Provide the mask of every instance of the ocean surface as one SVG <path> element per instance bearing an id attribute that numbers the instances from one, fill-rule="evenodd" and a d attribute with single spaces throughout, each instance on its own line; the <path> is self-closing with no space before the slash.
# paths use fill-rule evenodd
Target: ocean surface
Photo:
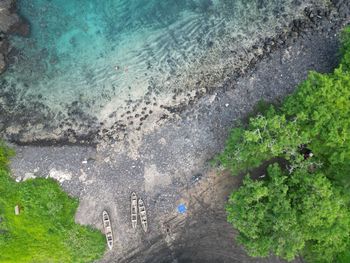
<path id="1" fill-rule="evenodd" d="M 11 37 L 14 48 L 10 69 L 1 77 L 2 95 L 13 96 L 5 107 L 9 113 L 12 107 L 15 112 L 25 111 L 28 118 L 31 112 L 39 112 L 46 111 L 43 118 L 49 118 L 48 122 L 62 122 L 82 115 L 92 117 L 98 123 L 106 123 L 108 118 L 120 119 L 131 103 L 146 98 L 156 105 L 163 103 L 152 101 L 163 100 L 165 104 L 174 102 L 170 99 L 175 92 L 187 93 L 203 87 L 203 83 L 207 86 L 219 86 L 239 65 L 238 61 L 244 59 L 246 49 L 258 41 L 272 35 L 277 31 L 283 31 L 293 17 L 302 16 L 304 7 L 311 1 L 280 0 L 93 0 L 18 0 L 19 12 L 31 23 L 31 34 L 29 38 Z M 29 125 L 39 130 L 45 128 L 38 121 Z"/>

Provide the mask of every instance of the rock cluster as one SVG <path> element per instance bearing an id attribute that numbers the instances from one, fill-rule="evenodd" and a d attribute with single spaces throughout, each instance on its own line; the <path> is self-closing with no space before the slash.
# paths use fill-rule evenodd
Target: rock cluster
<path id="1" fill-rule="evenodd" d="M 17 9 L 16 8 L 16 0 L 0 0 L 0 73 L 5 72 L 6 66 L 7 56 L 10 50 L 10 47 L 7 36 L 9 34 L 18 34 L 22 36 L 29 36 L 29 25 L 21 18 L 16 13 Z"/>

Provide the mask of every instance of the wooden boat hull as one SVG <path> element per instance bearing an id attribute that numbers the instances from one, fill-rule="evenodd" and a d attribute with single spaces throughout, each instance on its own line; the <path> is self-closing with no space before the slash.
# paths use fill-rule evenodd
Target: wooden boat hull
<path id="1" fill-rule="evenodd" d="M 137 204 L 137 197 L 135 193 L 133 192 L 131 195 L 131 219 L 132 227 L 134 230 L 137 226 L 138 207 Z"/>
<path id="2" fill-rule="evenodd" d="M 148 231 L 148 221 L 145 206 L 143 200 L 140 198 L 138 201 L 138 205 L 140 220 L 143 231 L 146 232 Z"/>
<path id="3" fill-rule="evenodd" d="M 102 215 L 104 231 L 106 238 L 107 244 L 110 250 L 113 248 L 113 242 L 114 244 L 113 235 L 110 219 L 108 213 L 105 211 L 103 211 Z"/>

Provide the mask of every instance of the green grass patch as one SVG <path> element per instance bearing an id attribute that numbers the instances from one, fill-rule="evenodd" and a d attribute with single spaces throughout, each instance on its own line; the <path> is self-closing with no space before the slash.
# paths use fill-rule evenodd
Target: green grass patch
<path id="1" fill-rule="evenodd" d="M 41 178 L 28 180 L 17 184 L 11 177 L 7 168 L 8 158 L 14 153 L 2 144 L 0 147 L 0 219 L 0 262 L 19 262 L 23 263 L 28 262 L 38 263 L 43 262 L 92 262 L 102 256 L 105 250 L 105 238 L 100 232 L 89 227 L 79 225 L 75 223 L 74 218 L 76 210 L 78 206 L 78 200 L 67 195 L 54 180 Z M 20 215 L 15 215 L 14 208 L 17 204 L 20 208 Z"/>

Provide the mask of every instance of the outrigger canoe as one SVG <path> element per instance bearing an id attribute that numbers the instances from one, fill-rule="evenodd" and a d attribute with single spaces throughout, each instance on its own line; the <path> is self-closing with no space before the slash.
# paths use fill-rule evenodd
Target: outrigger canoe
<path id="1" fill-rule="evenodd" d="M 107 244 L 110 250 L 112 249 L 113 245 L 113 235 L 111 225 L 110 219 L 108 213 L 105 211 L 103 211 L 103 225 L 106 238 Z"/>
<path id="2" fill-rule="evenodd" d="M 148 228 L 148 225 L 146 211 L 143 200 L 140 198 L 138 202 L 138 206 L 140 218 L 142 229 L 145 231 L 143 232 L 147 232 Z"/>
<path id="3" fill-rule="evenodd" d="M 134 230 L 137 226 L 137 197 L 135 193 L 133 192 L 131 195 L 131 218 L 132 228 L 134 228 Z"/>

